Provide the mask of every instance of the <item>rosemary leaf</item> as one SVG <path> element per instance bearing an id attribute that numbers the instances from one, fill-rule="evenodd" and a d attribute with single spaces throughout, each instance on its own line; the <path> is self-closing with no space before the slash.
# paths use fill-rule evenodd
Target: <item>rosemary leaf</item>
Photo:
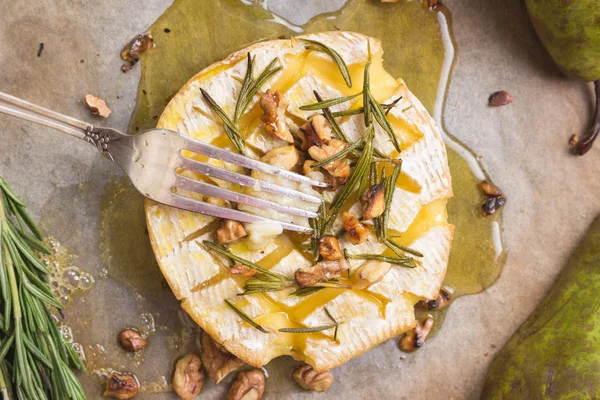
<path id="1" fill-rule="evenodd" d="M 341 56 L 335 50 L 328 46 L 320 42 L 313 40 L 305 39 L 301 39 L 301 40 L 310 44 L 309 49 L 320 51 L 328 54 L 333 60 L 337 65 L 344 80 L 348 87 L 352 88 L 352 83 L 350 74 L 347 66 L 345 62 Z"/>
<path id="2" fill-rule="evenodd" d="M 324 310 L 329 319 L 335 324 L 334 336 L 333 340 L 337 342 L 337 336 L 339 324 L 338 323 L 333 317 L 327 308 L 328 307 L 324 307 Z"/>
<path id="3" fill-rule="evenodd" d="M 260 331 L 264 333 L 268 333 L 268 332 L 265 328 L 258 324 L 250 317 L 229 300 L 225 299 L 225 303 L 235 312 L 245 321 L 252 326 Z"/>
<path id="4" fill-rule="evenodd" d="M 352 193 L 355 187 L 361 182 L 363 177 L 368 174 L 373 151 L 373 146 L 372 139 L 374 130 L 372 125 L 370 125 L 364 134 L 366 143 L 362 153 L 357 163 L 348 180 L 342 189 L 334 199 L 329 208 L 332 210 L 338 211 L 340 208 Z"/>
<path id="5" fill-rule="evenodd" d="M 401 152 L 401 148 L 394 130 L 389 121 L 382 107 L 373 97 L 369 92 L 369 97 L 370 107 L 372 108 L 374 117 L 378 123 L 384 130 L 387 133 L 395 148 L 399 152 Z"/>
<path id="6" fill-rule="evenodd" d="M 424 255 L 420 252 L 416 250 L 410 248 L 397 243 L 393 241 L 388 238 L 389 239 L 385 239 L 385 244 L 393 251 L 399 256 L 403 255 L 397 251 L 403 251 L 403 252 L 411 254 L 417 257 L 423 257 Z"/>
<path id="7" fill-rule="evenodd" d="M 364 123 L 366 127 L 370 127 L 372 120 L 371 114 L 370 87 L 370 75 L 369 71 L 372 60 L 370 46 L 370 41 L 368 44 L 368 60 L 366 64 L 364 69 L 363 88 L 363 105 Z"/>
<path id="8" fill-rule="evenodd" d="M 304 328 L 283 328 L 279 329 L 279 332 L 286 333 L 312 333 L 319 332 L 332 329 L 337 327 L 337 324 L 329 324 L 327 325 L 319 326 Z"/>
<path id="9" fill-rule="evenodd" d="M 397 265 L 408 268 L 414 268 L 418 266 L 414 259 L 406 256 L 402 257 L 392 257 L 383 255 L 371 254 L 359 254 L 351 255 L 345 252 L 346 258 L 350 259 L 373 260 L 384 262 L 387 262 L 391 264 Z"/>
<path id="10" fill-rule="evenodd" d="M 300 288 L 290 294 L 291 295 L 301 297 L 307 296 L 314 293 L 324 289 L 324 287 L 306 286 L 307 287 Z"/>
<path id="11" fill-rule="evenodd" d="M 395 165 L 393 170 L 386 184 L 384 210 L 383 214 L 381 216 L 382 226 L 384 233 L 388 231 L 387 230 L 389 219 L 389 215 L 394 194 L 397 183 L 399 177 L 401 172 L 402 165 L 401 163 Z"/>
<path id="12" fill-rule="evenodd" d="M 351 100 L 361 95 L 362 92 L 355 94 L 326 100 L 315 103 L 308 104 L 303 106 L 299 107 L 300 110 L 307 111 L 313 111 L 320 110 L 324 108 L 328 108 Z"/>
<path id="13" fill-rule="evenodd" d="M 244 103 L 248 97 L 248 91 L 252 83 L 253 63 L 254 60 L 250 52 L 248 52 L 247 57 L 247 68 L 244 80 L 241 87 L 236 104 L 233 121 L 237 122 L 243 113 Z"/>
<path id="14" fill-rule="evenodd" d="M 228 137 L 232 143 L 240 153 L 245 155 L 245 145 L 244 140 L 242 135 L 231 120 L 224 111 L 208 93 L 202 88 L 200 88 L 203 97 L 213 112 L 220 118 L 224 125 L 224 129 Z"/>
<path id="15" fill-rule="evenodd" d="M 285 276 L 272 272 L 261 267 L 256 264 L 235 255 L 226 249 L 222 246 L 217 244 L 206 240 L 202 242 L 205 246 L 211 250 L 235 262 L 239 263 L 255 270 L 265 275 L 280 279 L 287 279 Z"/>
<path id="16" fill-rule="evenodd" d="M 275 67 L 279 60 L 278 58 L 274 58 L 267 66 L 263 71 L 250 86 L 247 94 L 241 107 L 241 111 L 238 118 L 242 115 L 247 108 L 252 99 L 258 92 L 258 91 L 262 86 L 266 82 L 283 67 Z"/>
<path id="17" fill-rule="evenodd" d="M 362 114 L 364 112 L 364 108 L 360 106 L 360 108 L 355 109 L 332 112 L 332 115 L 337 118 L 338 117 L 350 116 Z M 390 110 L 404 97 L 400 96 L 399 97 L 392 102 L 393 103 L 385 104 L 381 104 L 387 115 L 390 111 Z"/>

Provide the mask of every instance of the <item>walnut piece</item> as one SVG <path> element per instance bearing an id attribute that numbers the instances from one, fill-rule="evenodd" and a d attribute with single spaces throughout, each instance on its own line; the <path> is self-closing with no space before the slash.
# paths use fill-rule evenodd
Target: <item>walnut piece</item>
<path id="1" fill-rule="evenodd" d="M 423 346 L 427 337 L 429 334 L 433 325 L 434 321 L 431 317 L 427 317 L 427 318 L 417 321 L 416 327 L 407 332 L 400 340 L 400 347 L 402 351 L 407 352 L 411 352 Z"/>
<path id="2" fill-rule="evenodd" d="M 108 118 L 112 112 L 106 103 L 102 98 L 95 96 L 91 94 L 87 94 L 85 97 L 85 104 L 92 112 L 92 114 L 97 115 L 104 118 Z"/>
<path id="3" fill-rule="evenodd" d="M 303 365 L 294 371 L 293 375 L 292 375 L 297 384 L 304 389 L 319 392 L 323 392 L 328 390 L 334 382 L 334 377 L 331 372 L 327 371 L 320 373 L 314 370 L 312 366 L 308 365 Z"/>
<path id="4" fill-rule="evenodd" d="M 482 204 L 481 208 L 481 212 L 483 216 L 488 216 L 494 213 L 506 203 L 507 199 L 499 188 L 486 181 L 482 181 L 480 184 L 480 188 L 483 194 L 486 196 Z"/>
<path id="5" fill-rule="evenodd" d="M 132 65 L 138 61 L 141 56 L 141 54 L 149 50 L 153 47 L 153 37 L 148 33 L 138 35 L 131 40 L 121 51 L 121 57 L 124 61 L 128 62 Z"/>
<path id="6" fill-rule="evenodd" d="M 263 372 L 259 369 L 252 369 L 254 370 L 239 372 L 237 375 L 236 379 L 232 384 L 227 395 L 227 400 L 260 400 L 264 392 L 265 384 L 265 377 Z"/>
<path id="7" fill-rule="evenodd" d="M 320 114 L 316 114 L 300 128 L 299 134 L 303 140 L 302 148 L 306 150 L 313 146 L 319 147 L 331 140 L 331 128 L 324 116 Z"/>
<path id="8" fill-rule="evenodd" d="M 300 287 L 312 286 L 321 281 L 331 279 L 337 276 L 342 272 L 350 268 L 348 261 L 344 259 L 336 260 L 322 261 L 310 267 L 306 267 L 296 270 L 295 275 L 295 279 Z"/>
<path id="9" fill-rule="evenodd" d="M 296 167 L 300 165 L 303 160 L 303 157 L 293 144 L 289 146 L 284 146 L 276 147 L 268 151 L 261 159 L 261 161 L 277 167 L 289 170 L 295 169 Z"/>
<path id="10" fill-rule="evenodd" d="M 364 289 L 382 280 L 389 271 L 391 267 L 390 263 L 373 260 L 369 260 L 364 263 L 355 270 L 350 277 L 353 289 Z"/>
<path id="11" fill-rule="evenodd" d="M 210 335 L 203 331 L 201 340 L 202 348 L 201 356 L 202 362 L 210 378 L 217 384 L 225 378 L 229 373 L 238 369 L 245 364 L 244 362 L 228 352 L 225 348 L 214 341 Z"/>
<path id="12" fill-rule="evenodd" d="M 139 383 L 133 374 L 121 374 L 116 372 L 111 375 L 106 383 L 105 392 L 104 390 L 103 396 L 117 399 L 130 399 L 137 395 L 140 389 Z"/>
<path id="13" fill-rule="evenodd" d="M 189 400 L 193 399 L 201 392 L 204 381 L 204 374 L 201 370 L 201 360 L 198 355 L 191 353 L 177 361 L 174 374 L 172 381 L 173 389 L 180 398 L 184 400 Z"/>
<path id="14" fill-rule="evenodd" d="M 289 101 L 282 95 L 278 92 L 272 93 L 270 89 L 261 95 L 259 104 L 263 112 L 261 120 L 265 125 L 267 131 L 274 136 L 289 143 L 293 143 L 294 139 L 286 124 L 285 118 L 285 114 L 289 105 Z"/>
<path id="15" fill-rule="evenodd" d="M 445 288 L 441 288 L 438 295 L 436 299 L 432 300 L 423 300 L 418 303 L 423 308 L 427 310 L 440 310 L 447 307 L 453 300 L 453 294 L 449 290 Z"/>
<path id="16" fill-rule="evenodd" d="M 365 225 L 361 223 L 349 212 L 343 212 L 343 225 L 345 230 L 348 234 L 350 242 L 354 244 L 359 244 L 365 241 L 368 236 L 369 228 Z"/>
<path id="17" fill-rule="evenodd" d="M 243 237 L 247 236 L 247 232 L 241 223 L 237 221 L 229 220 L 225 219 L 221 219 L 217 228 L 216 233 L 217 239 L 219 244 L 225 244 L 230 243 Z"/>
<path id="18" fill-rule="evenodd" d="M 244 277 L 245 278 L 249 278 L 255 275 L 258 271 L 254 269 L 241 264 L 235 264 L 235 265 L 228 270 L 228 271 L 231 275 Z"/>
<path id="19" fill-rule="evenodd" d="M 131 329 L 126 329 L 120 333 L 119 338 L 119 342 L 121 346 L 126 350 L 130 352 L 136 352 L 141 350 L 145 348 L 148 342 L 142 337 L 140 333 L 135 330 Z"/>
<path id="20" fill-rule="evenodd" d="M 365 191 L 361 197 L 360 201 L 363 208 L 363 219 L 367 220 L 375 218 L 383 214 L 385 206 L 385 187 L 381 184 L 375 184 Z"/>
<path id="21" fill-rule="evenodd" d="M 338 260 L 342 258 L 342 254 L 338 240 L 335 236 L 327 235 L 322 237 L 319 241 L 319 251 L 321 256 L 326 260 Z"/>

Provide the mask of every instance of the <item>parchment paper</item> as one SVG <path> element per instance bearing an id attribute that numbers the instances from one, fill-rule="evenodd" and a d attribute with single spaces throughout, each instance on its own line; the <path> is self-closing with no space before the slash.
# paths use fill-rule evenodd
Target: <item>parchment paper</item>
<path id="1" fill-rule="evenodd" d="M 509 198 L 505 211 L 504 235 L 509 254 L 504 273 L 497 284 L 484 293 L 459 299 L 450 309 L 442 331 L 421 350 L 403 360 L 393 340 L 335 370 L 336 383 L 328 394 L 316 395 L 296 390 L 289 381 L 269 382 L 268 399 L 303 398 L 478 399 L 488 365 L 502 345 L 540 301 L 600 208 L 600 185 L 595 172 L 600 166 L 600 146 L 581 159 L 567 153 L 567 140 L 572 133 L 583 134 L 593 111 L 591 85 L 563 79 L 534 33 L 521 0 L 445 0 L 452 13 L 457 52 L 444 115 L 446 129 L 479 154 L 485 167 Z M 126 243 L 119 261 L 141 264 L 137 271 L 114 281 L 116 262 L 101 244 L 102 207 L 124 176 L 91 147 L 64 134 L 0 115 L 0 172 L 27 201 L 35 218 L 40 219 L 43 229 L 77 257 L 74 264 L 95 276 L 96 284 L 87 294 L 75 297 L 66 312 L 66 321 L 72 328 L 76 340 L 88 346 L 102 345 L 108 351 L 104 357 L 99 349 L 94 357 L 118 370 L 136 368 L 141 379 L 168 379 L 165 352 L 171 340 L 196 334 L 186 327 L 176 302 L 163 287 L 160 273 L 151 260 L 146 263 L 143 239 Z M 0 0 L 0 90 L 79 118 L 125 130 L 134 103 L 139 65 L 125 75 L 120 70 L 119 51 L 124 43 L 151 24 L 168 6 L 171 0 L 120 1 Z M 126 325 L 140 326 L 139 316 L 150 309 L 154 312 L 155 330 L 140 365 L 117 350 L 116 335 Z M 297 25 L 303 23 L 313 14 L 338 8 L 343 1 L 269 1 L 268 7 Z M 105 122 L 90 116 L 81 99 L 89 92 L 105 97 L 114 114 Z M 516 100 L 505 108 L 487 108 L 487 98 L 491 92 L 502 89 L 510 91 Z M 199 399 L 222 398 L 226 386 L 208 384 Z M 88 378 L 83 379 L 90 399 L 100 398 L 101 388 Z M 135 274 L 150 274 L 152 284 L 135 287 Z M 139 394 L 142 399 L 175 399 L 174 394 Z M 268 366 L 271 372 L 284 367 L 284 362 Z M 41 58 L 36 55 L 40 42 L 45 44 Z M 140 224 L 141 209 L 131 221 Z M 102 268 L 109 269 L 109 278 L 103 279 Z"/>

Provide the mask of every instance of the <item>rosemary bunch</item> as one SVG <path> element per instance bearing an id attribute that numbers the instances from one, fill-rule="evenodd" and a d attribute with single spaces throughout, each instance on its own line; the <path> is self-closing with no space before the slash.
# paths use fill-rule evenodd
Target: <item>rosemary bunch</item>
<path id="1" fill-rule="evenodd" d="M 77 400 L 86 398 L 80 383 L 71 368 L 76 368 L 85 373 L 85 366 L 72 345 L 64 340 L 50 311 L 51 307 L 59 310 L 64 307 L 55 297 L 47 285 L 48 271 L 38 258 L 35 251 L 49 254 L 49 250 L 42 241 L 42 235 L 27 212 L 25 203 L 14 194 L 4 179 L 0 177 L 0 325 L 0 390 L 4 400 L 16 398 L 25 400 L 36 399 Z"/>

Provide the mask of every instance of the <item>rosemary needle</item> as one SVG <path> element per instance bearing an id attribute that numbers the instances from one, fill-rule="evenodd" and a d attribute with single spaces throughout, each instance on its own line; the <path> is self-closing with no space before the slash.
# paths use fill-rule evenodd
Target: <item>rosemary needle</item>
<path id="1" fill-rule="evenodd" d="M 350 74 L 347 66 L 345 62 L 338 52 L 326 45 L 320 42 L 314 40 L 304 39 L 300 39 L 308 44 L 307 49 L 323 52 L 329 55 L 337 65 L 339 70 L 347 86 L 351 88 L 352 86 L 352 82 Z"/>
<path id="2" fill-rule="evenodd" d="M 338 324 L 329 324 L 327 325 L 319 326 L 304 328 L 281 328 L 280 327 L 279 332 L 286 333 L 312 333 L 319 332 L 336 328 Z"/>
<path id="3" fill-rule="evenodd" d="M 250 317 L 228 299 L 224 299 L 225 303 L 245 321 L 252 326 L 258 330 L 264 333 L 268 333 L 268 332 L 265 328 L 258 324 Z"/>
<path id="4" fill-rule="evenodd" d="M 359 93 L 347 96 L 340 97 L 316 102 L 318 103 L 313 103 L 309 104 L 299 107 L 300 110 L 307 111 L 313 111 L 320 110 L 324 108 L 328 108 L 337 105 L 351 100 L 363 94 L 360 91 Z"/>

